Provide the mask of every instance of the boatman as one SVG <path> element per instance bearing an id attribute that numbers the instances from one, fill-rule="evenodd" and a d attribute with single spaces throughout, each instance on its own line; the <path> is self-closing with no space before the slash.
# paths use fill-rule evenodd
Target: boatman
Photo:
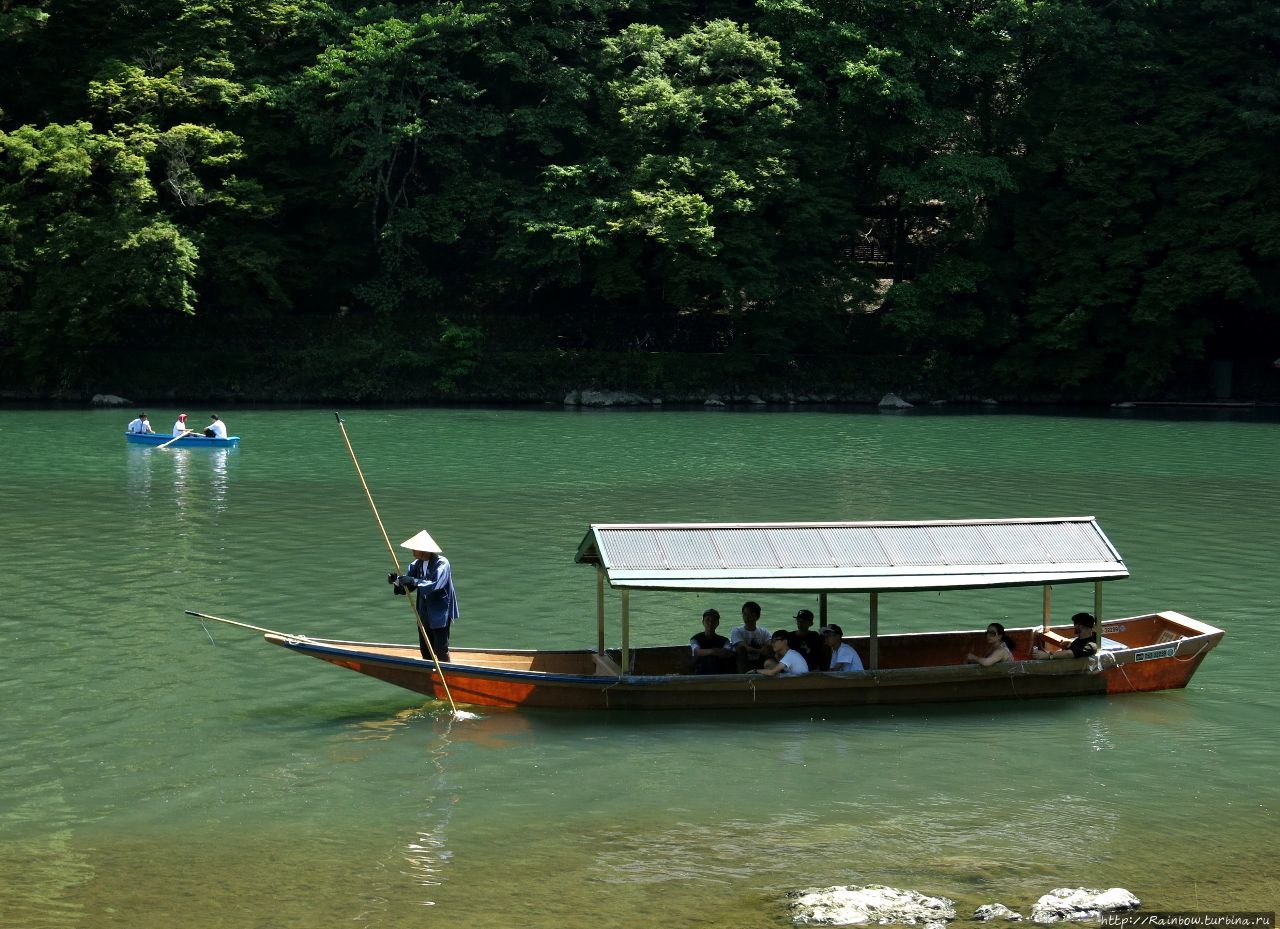
<path id="1" fill-rule="evenodd" d="M 420 652 L 424 658 L 432 658 L 431 647 L 440 662 L 450 661 L 449 648 L 450 627 L 459 615 L 450 562 L 443 554 L 439 546 L 427 531 L 423 531 L 402 543 L 402 547 L 410 550 L 415 558 L 409 564 L 405 574 L 389 573 L 388 580 L 397 595 L 412 590 L 416 592 L 416 612 L 430 637 L 430 649 L 419 628 Z"/>
<path id="2" fill-rule="evenodd" d="M 171 435 L 176 437 L 191 431 L 186 424 L 187 417 L 187 413 L 180 413 L 172 428 Z"/>
<path id="3" fill-rule="evenodd" d="M 148 420 L 148 416 L 145 412 L 141 412 L 135 419 L 128 424 L 127 428 L 127 432 L 131 434 L 153 434 L 154 431 L 150 425 Z"/>

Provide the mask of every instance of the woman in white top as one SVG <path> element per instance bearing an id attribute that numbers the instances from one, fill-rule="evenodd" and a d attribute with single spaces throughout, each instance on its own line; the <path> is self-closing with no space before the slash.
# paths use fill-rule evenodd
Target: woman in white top
<path id="1" fill-rule="evenodd" d="M 1002 623 L 990 623 L 985 632 L 985 640 L 987 653 L 984 657 L 971 652 L 966 657 L 966 661 L 970 663 L 976 663 L 986 667 L 1002 662 L 1013 662 L 1013 652 L 1014 644 L 1012 640 L 1006 633 Z"/>
<path id="2" fill-rule="evenodd" d="M 827 670 L 834 671 L 863 671 L 864 667 L 859 655 L 850 645 L 842 641 L 843 633 L 842 629 L 839 625 L 831 624 L 822 628 L 821 633 L 831 654 L 830 664 Z"/>
<path id="3" fill-rule="evenodd" d="M 180 413 L 177 420 L 173 425 L 171 435 L 175 437 L 186 431 L 189 431 L 189 428 L 186 424 L 187 414 Z"/>

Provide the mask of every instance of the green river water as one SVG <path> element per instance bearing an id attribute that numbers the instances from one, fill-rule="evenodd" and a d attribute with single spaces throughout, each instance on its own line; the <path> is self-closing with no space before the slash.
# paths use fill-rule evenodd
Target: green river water
<path id="1" fill-rule="evenodd" d="M 963 920 L 978 904 L 999 901 L 1022 911 L 1054 886 L 1128 887 L 1151 909 L 1274 910 L 1280 900 L 1277 806 L 1277 553 L 1280 549 L 1280 425 L 1256 412 L 1185 416 L 932 411 L 769 411 L 353 410 L 346 424 L 393 542 L 428 527 L 453 560 L 462 614 L 455 645 L 582 648 L 594 644 L 594 572 L 572 561 L 589 522 L 836 520 L 1096 515 L 1133 574 L 1103 589 L 1108 617 L 1173 608 L 1228 630 L 1185 691 L 1123 696 L 877 709 L 612 714 L 484 710 L 478 720 L 454 722 L 434 701 L 266 644 L 255 634 L 184 617 L 188 608 L 293 633 L 411 642 L 411 619 L 385 583 L 389 558 L 329 409 L 223 411 L 242 447 L 222 451 L 127 448 L 121 432 L 135 411 L 0 410 L 0 626 L 6 662 L 0 681 L 0 911 L 1 929 L 325 927 L 784 927 L 788 890 L 876 882 L 953 898 Z M 1037 622 L 1041 590 L 883 595 L 882 633 Z M 707 604 L 735 618 L 738 597 L 659 594 L 633 596 L 633 644 L 687 641 Z M 832 597 L 831 614 L 849 632 L 865 629 L 866 597 Z M 1055 618 L 1093 607 L 1091 584 L 1054 590 Z M 762 596 L 764 626 L 776 628 L 811 598 Z M 155 410 L 162 429 L 179 410 Z"/>

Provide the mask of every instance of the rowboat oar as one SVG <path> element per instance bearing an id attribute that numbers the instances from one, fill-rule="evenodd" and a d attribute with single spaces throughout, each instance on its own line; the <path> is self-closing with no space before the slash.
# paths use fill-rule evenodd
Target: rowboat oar
<path id="1" fill-rule="evenodd" d="M 193 434 L 193 430 L 188 429 L 170 439 L 170 440 L 157 447 L 157 450 L 166 448 L 170 445 L 189 434 Z"/>
<path id="2" fill-rule="evenodd" d="M 344 423 L 339 413 L 335 412 L 336 420 L 358 476 L 392 561 L 394 570 L 399 573 L 400 567 L 399 558 L 389 539 L 355 453 L 346 432 Z M 406 598 L 414 615 L 419 632 L 427 646 L 449 702 L 455 719 L 476 718 L 475 714 L 465 713 L 458 710 L 450 691 L 445 674 L 417 607 L 417 597 L 412 594 Z"/>

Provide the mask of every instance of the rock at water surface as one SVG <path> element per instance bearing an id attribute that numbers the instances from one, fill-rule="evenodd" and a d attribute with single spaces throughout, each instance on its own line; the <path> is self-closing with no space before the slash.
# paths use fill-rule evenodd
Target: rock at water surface
<path id="1" fill-rule="evenodd" d="M 619 391 L 582 390 L 572 391 L 564 397 L 564 406 L 602 407 L 651 405 L 653 401 L 648 398 L 636 394 Z"/>
<path id="2" fill-rule="evenodd" d="M 711 395 L 705 400 L 703 405 L 706 407 L 721 407 L 725 406 L 725 402 L 717 395 Z"/>
<path id="3" fill-rule="evenodd" d="M 911 925 L 923 924 L 927 927 L 940 927 L 956 917 L 954 902 L 944 897 L 930 897 L 914 891 L 901 890 L 881 885 L 841 886 L 794 892 L 790 896 L 790 913 L 796 925 L 854 925 L 867 923 Z"/>
<path id="4" fill-rule="evenodd" d="M 1111 888 L 1105 891 L 1082 888 L 1058 888 L 1042 896 L 1032 908 L 1031 919 L 1040 923 L 1094 919 L 1104 913 L 1121 912 L 1138 908 L 1142 904 L 1137 897 L 1124 888 Z"/>
<path id="5" fill-rule="evenodd" d="M 975 921 L 991 921 L 995 920 L 1014 921 L 1021 921 L 1024 917 L 1019 913 L 1000 903 L 985 904 L 977 908 L 971 918 Z"/>
<path id="6" fill-rule="evenodd" d="M 881 399 L 878 405 L 880 408 L 893 409 L 905 409 L 912 408 L 913 404 L 905 400 L 895 393 L 887 393 Z"/>
<path id="7" fill-rule="evenodd" d="M 106 394 L 94 394 L 91 400 L 91 405 L 99 407 L 116 407 L 132 405 L 128 399 L 116 395 Z"/>

